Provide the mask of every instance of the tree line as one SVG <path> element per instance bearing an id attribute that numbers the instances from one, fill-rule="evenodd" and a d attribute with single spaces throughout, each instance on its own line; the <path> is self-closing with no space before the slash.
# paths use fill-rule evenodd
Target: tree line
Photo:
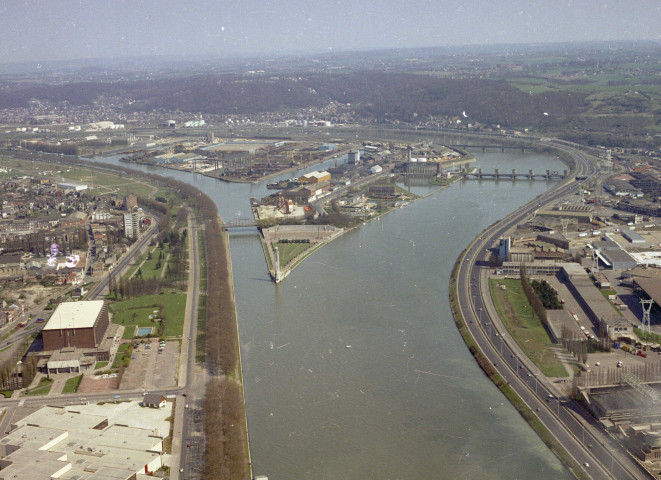
<path id="1" fill-rule="evenodd" d="M 534 312 L 547 330 L 549 329 L 547 312 L 543 304 L 529 280 L 528 280 L 526 272 L 525 264 L 522 264 L 520 268 L 520 277 L 523 290 Z"/>
<path id="2" fill-rule="evenodd" d="M 549 283 L 544 280 L 540 281 L 534 279 L 531 283 L 532 287 L 542 303 L 544 309 L 563 309 L 562 305 L 559 300 L 558 297 L 553 288 Z"/>

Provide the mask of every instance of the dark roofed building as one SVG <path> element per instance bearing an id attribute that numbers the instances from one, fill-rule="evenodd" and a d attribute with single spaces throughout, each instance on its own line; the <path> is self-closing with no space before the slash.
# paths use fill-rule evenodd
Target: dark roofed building
<path id="1" fill-rule="evenodd" d="M 144 407 L 153 408 L 161 408 L 165 406 L 167 401 L 165 396 L 161 394 L 151 393 L 144 395 L 142 403 Z"/>

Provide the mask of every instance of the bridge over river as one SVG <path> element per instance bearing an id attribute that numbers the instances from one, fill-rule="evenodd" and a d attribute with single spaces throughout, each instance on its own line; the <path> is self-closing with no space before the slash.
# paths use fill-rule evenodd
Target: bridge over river
<path id="1" fill-rule="evenodd" d="M 221 228 L 224 230 L 240 228 L 249 227 L 258 227 L 258 222 L 254 218 L 236 217 L 231 220 L 230 222 L 226 222 L 221 224 Z"/>
<path id="2" fill-rule="evenodd" d="M 474 169 L 469 171 L 463 167 L 459 173 L 459 175 L 465 179 L 493 179 L 497 180 L 502 179 L 508 179 L 513 180 L 520 179 L 535 180 L 533 179 L 552 180 L 561 180 L 567 178 L 568 174 L 568 170 L 561 171 L 563 172 L 547 170 L 543 173 L 536 174 L 533 169 L 529 169 L 527 173 L 518 173 L 516 169 L 512 169 L 510 173 L 500 171 L 500 169 L 496 168 L 493 173 L 485 173 L 482 168 Z"/>

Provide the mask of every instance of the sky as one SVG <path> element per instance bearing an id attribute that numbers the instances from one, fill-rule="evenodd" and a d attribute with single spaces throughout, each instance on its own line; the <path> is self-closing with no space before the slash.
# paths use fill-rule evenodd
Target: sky
<path id="1" fill-rule="evenodd" d="M 0 0 L 0 63 L 97 58 L 114 58 L 157 55 L 226 57 L 394 48 L 525 43 L 572 42 L 602 40 L 653 40 L 661 43 L 661 0 L 325 0 Z"/>

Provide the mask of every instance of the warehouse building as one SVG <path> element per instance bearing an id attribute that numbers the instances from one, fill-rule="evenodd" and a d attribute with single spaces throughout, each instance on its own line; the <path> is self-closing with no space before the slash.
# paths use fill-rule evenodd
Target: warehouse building
<path id="1" fill-rule="evenodd" d="M 45 351 L 72 347 L 85 348 L 96 348 L 102 341 L 109 324 L 108 308 L 104 301 L 93 301 L 66 302 L 59 305 L 42 331 L 43 342 Z"/>
<path id="2" fill-rule="evenodd" d="M 643 244 L 646 242 L 645 241 L 639 234 L 634 231 L 630 230 L 621 230 L 621 235 L 632 244 Z"/>
<path id="3" fill-rule="evenodd" d="M 303 175 L 298 178 L 299 183 L 303 184 L 322 183 L 330 181 L 331 177 L 330 173 L 326 171 L 315 171 L 313 172 L 307 173 Z"/>
<path id="4" fill-rule="evenodd" d="M 611 318 L 615 312 L 613 307 L 596 286 L 583 267 L 577 264 L 570 264 L 564 264 L 561 275 L 565 278 L 568 288 L 593 325 L 598 326 L 602 318 Z"/>
<path id="5" fill-rule="evenodd" d="M 551 261 L 535 261 L 530 263 L 510 262 L 503 262 L 501 268 L 497 270 L 497 273 L 509 276 L 515 275 L 519 277 L 521 268 L 525 268 L 526 275 L 530 276 L 547 275 L 555 275 L 562 269 L 563 263 Z"/>
<path id="6" fill-rule="evenodd" d="M 623 337 L 633 338 L 633 328 L 631 324 L 622 317 L 614 315 L 602 317 L 600 320 L 600 331 L 606 333 L 609 338 L 613 340 L 616 340 Z"/>
<path id="7" fill-rule="evenodd" d="M 168 435 L 171 423 L 166 419 L 172 415 L 172 402 L 159 409 L 143 409 L 137 401 L 130 402 L 99 405 L 81 405 L 62 407 L 42 407 L 34 413 L 12 424 L 12 431 L 0 441 L 0 478 L 20 480 L 45 480 L 55 478 L 65 478 L 83 480 L 107 479 L 111 480 L 130 480 L 150 475 L 163 466 L 164 449 L 163 441 Z"/>

